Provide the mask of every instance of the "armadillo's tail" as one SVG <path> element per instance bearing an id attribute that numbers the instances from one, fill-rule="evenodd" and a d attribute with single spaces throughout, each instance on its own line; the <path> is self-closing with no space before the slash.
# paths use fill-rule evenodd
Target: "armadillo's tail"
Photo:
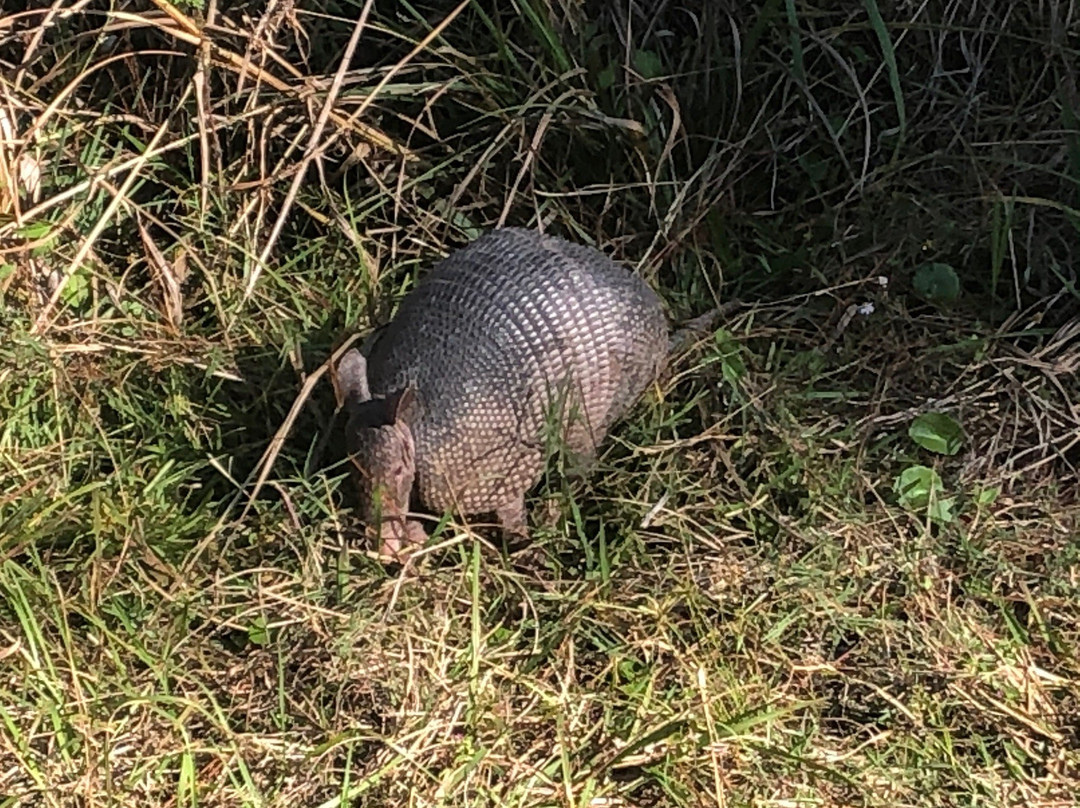
<path id="1" fill-rule="evenodd" d="M 733 300 L 712 309 L 686 322 L 673 333 L 669 340 L 669 356 L 682 352 L 694 342 L 716 327 L 719 321 L 743 305 L 741 301 Z"/>

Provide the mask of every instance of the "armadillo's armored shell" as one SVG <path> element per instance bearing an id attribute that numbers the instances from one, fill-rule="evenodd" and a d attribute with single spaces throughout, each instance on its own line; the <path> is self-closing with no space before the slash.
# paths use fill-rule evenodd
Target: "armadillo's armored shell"
<path id="1" fill-rule="evenodd" d="M 589 456 L 614 422 L 624 414 L 663 368 L 668 346 L 668 326 L 659 298 L 640 278 L 596 250 L 524 229 L 506 228 L 487 233 L 438 264 L 401 303 L 397 314 L 369 348 L 368 379 L 373 396 L 386 396 L 411 384 L 417 394 L 418 410 L 411 425 L 415 443 L 416 485 L 420 501 L 430 509 L 470 514 L 491 512 L 522 497 L 541 477 L 552 437 L 563 440 L 569 451 Z"/>

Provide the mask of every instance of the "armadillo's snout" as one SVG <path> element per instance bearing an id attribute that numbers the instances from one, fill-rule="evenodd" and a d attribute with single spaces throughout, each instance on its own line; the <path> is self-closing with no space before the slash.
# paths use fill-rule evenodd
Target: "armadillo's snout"
<path id="1" fill-rule="evenodd" d="M 377 537 L 379 555 L 399 558 L 405 553 L 426 541 L 427 535 L 422 525 L 416 520 L 407 518 L 407 506 L 402 505 L 399 497 L 394 495 L 381 486 L 375 486 L 371 493 L 371 508 L 368 514 L 367 522 L 369 531 Z"/>
<path id="2" fill-rule="evenodd" d="M 407 518 L 415 477 L 414 453 L 412 436 L 407 424 L 395 420 L 393 423 L 357 429 L 353 434 L 354 447 L 353 456 L 368 533 L 377 540 L 380 554 L 396 558 L 411 545 L 423 544 L 427 537 L 421 525 Z"/>

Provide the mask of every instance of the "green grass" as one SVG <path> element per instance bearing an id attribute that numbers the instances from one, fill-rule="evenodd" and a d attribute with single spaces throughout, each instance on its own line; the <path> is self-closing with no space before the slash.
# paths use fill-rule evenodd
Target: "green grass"
<path id="1" fill-rule="evenodd" d="M 306 2 L 244 11 L 176 6 L 192 18 L 167 23 L 154 4 L 127 0 L 66 15 L 6 7 L 0 18 L 0 736 L 0 806 L 222 806 L 1072 806 L 1080 789 L 1080 604 L 1077 225 L 1075 38 L 1053 7 L 1031 1 L 969 14 L 959 3 L 831 5 L 769 0 L 730 12 L 717 3 L 667 3 L 643 17 L 629 3 L 473 2 L 447 23 L 451 3 L 376 3 L 313 157 L 304 155 L 363 3 Z M 383 566 L 360 539 L 329 384 L 303 385 L 347 336 L 382 323 L 425 265 L 500 221 L 543 227 L 598 246 L 639 269 L 681 321 L 733 296 L 749 304 L 686 353 L 615 432 L 587 480 L 569 479 L 556 463 L 529 500 L 533 542 L 519 549 L 452 520 L 409 565 Z M 964 428 L 959 454 L 931 453 L 908 435 L 914 417 L 946 411 Z M 905 508 L 894 482 L 915 465 L 932 469 L 942 485 L 927 508 Z M 927 262 L 949 265 L 960 284 L 958 299 L 923 300 L 913 279 Z M 261 462 L 276 433 L 286 436 L 270 468 Z M 193 48 L 186 24 L 211 44 Z"/>

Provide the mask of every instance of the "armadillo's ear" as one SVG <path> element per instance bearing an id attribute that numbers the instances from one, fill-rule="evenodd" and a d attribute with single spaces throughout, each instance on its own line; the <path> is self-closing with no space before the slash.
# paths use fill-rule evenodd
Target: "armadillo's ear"
<path id="1" fill-rule="evenodd" d="M 391 423 L 400 422 L 411 423 L 417 412 L 418 403 L 416 397 L 415 389 L 410 385 L 401 390 L 394 393 L 386 399 L 388 419 Z"/>
<path id="2" fill-rule="evenodd" d="M 358 350 L 354 348 L 344 354 L 339 361 L 335 369 L 334 377 L 337 394 L 342 403 L 360 403 L 371 400 L 371 396 L 367 378 L 366 360 Z"/>

